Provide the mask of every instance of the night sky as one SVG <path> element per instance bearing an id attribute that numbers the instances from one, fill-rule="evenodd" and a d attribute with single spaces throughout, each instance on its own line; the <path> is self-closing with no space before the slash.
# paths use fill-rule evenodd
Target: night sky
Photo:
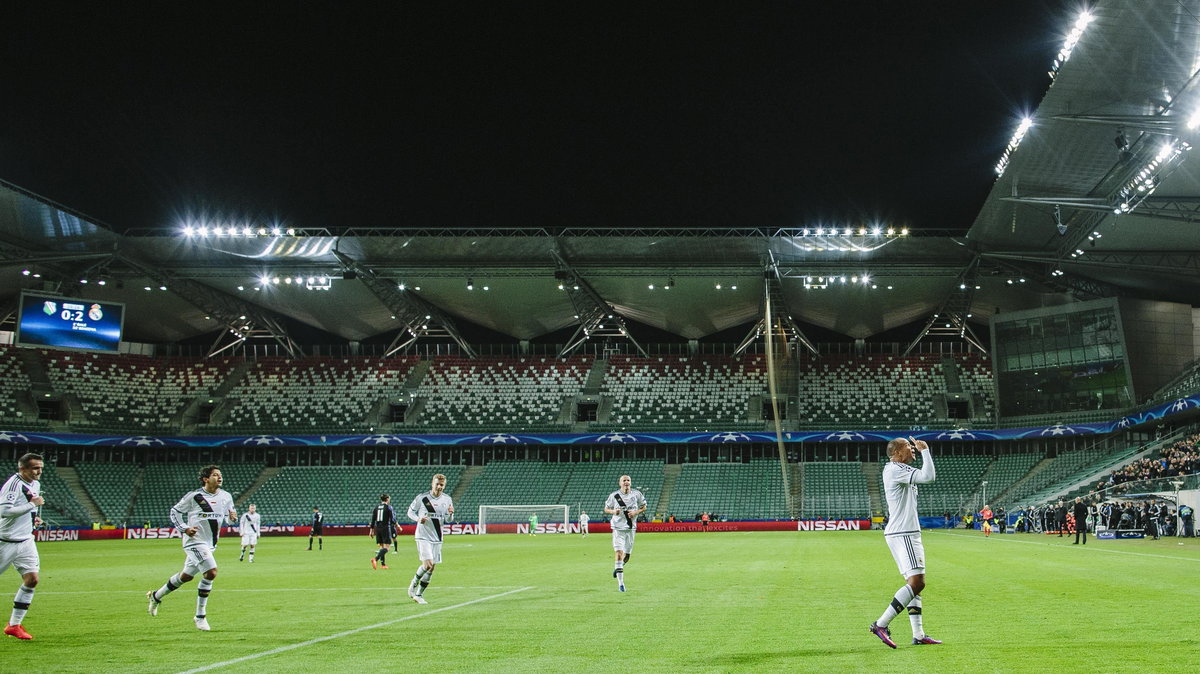
<path id="1" fill-rule="evenodd" d="M 790 227 L 880 219 L 887 224 L 966 230 L 993 183 L 993 167 L 1021 115 L 1035 108 L 1050 84 L 1046 72 L 1079 6 L 1066 2 L 839 2 L 631 3 L 462 3 L 397 4 L 381 11 L 382 3 L 24 3 L 7 7 L 0 33 L 0 177 L 117 227 L 178 227 L 186 217 L 241 224 L 282 222 L 298 226 L 448 227 L 581 226 L 648 227 Z"/>

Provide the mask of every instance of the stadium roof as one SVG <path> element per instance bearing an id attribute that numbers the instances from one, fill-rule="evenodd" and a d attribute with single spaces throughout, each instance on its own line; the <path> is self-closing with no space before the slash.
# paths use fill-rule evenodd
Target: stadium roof
<path id="1" fill-rule="evenodd" d="M 1065 60 L 1046 54 L 1047 90 L 1023 136 L 996 166 L 1003 169 L 969 231 L 914 228 L 902 237 L 900 227 L 867 218 L 813 227 L 660 229 L 579 227 L 512 229 L 290 228 L 285 224 L 225 217 L 191 220 L 192 237 L 175 228 L 150 230 L 107 225 L 10 184 L 0 185 L 0 299 L 9 314 L 21 289 L 54 289 L 68 295 L 127 303 L 126 339 L 165 343 L 236 327 L 238 321 L 284 326 L 306 325 L 351 341 L 389 335 L 424 314 L 441 316 L 449 326 L 475 324 L 518 339 L 534 339 L 578 324 L 582 305 L 599 303 L 624 317 L 686 338 L 702 338 L 758 319 L 770 277 L 776 278 L 788 311 L 796 320 L 862 339 L 934 316 L 981 323 L 994 313 L 1108 295 L 1152 297 L 1194 304 L 1200 295 L 1200 165 L 1189 148 L 1199 140 L 1189 121 L 1200 109 L 1196 70 L 1200 60 L 1200 2 L 1098 2 Z M 306 290 L 309 277 L 330 279 L 329 290 Z M 557 289 L 565 279 L 595 293 Z"/>

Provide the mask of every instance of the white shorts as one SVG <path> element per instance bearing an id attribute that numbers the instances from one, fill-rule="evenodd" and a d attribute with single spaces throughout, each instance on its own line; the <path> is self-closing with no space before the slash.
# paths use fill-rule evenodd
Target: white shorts
<path id="1" fill-rule="evenodd" d="M 900 572 L 906 579 L 913 575 L 925 574 L 925 562 L 923 546 L 920 533 L 890 536 L 885 536 L 888 546 Z"/>
<path id="2" fill-rule="evenodd" d="M 631 553 L 633 548 L 635 531 L 634 529 L 612 529 L 612 541 L 614 550 L 623 552 L 627 554 Z"/>
<path id="3" fill-rule="evenodd" d="M 252 535 L 243 535 L 241 538 L 241 545 L 244 547 L 250 546 L 249 547 L 257 546 L 256 545 L 259 536 Z"/>
<path id="4" fill-rule="evenodd" d="M 40 570 L 40 560 L 34 539 L 30 538 L 22 542 L 12 543 L 0 541 L 0 573 L 4 572 L 11 565 L 22 575 Z"/>
<path id="5" fill-rule="evenodd" d="M 442 563 L 442 557 L 441 552 L 442 546 L 442 542 L 434 542 L 416 539 L 416 543 L 418 550 L 418 556 L 421 561 L 429 561 L 435 564 Z"/>
<path id="6" fill-rule="evenodd" d="M 185 558 L 185 564 L 183 569 L 183 573 L 195 577 L 209 570 L 217 568 L 217 563 L 213 554 L 212 548 L 206 545 L 199 545 L 184 548 Z"/>

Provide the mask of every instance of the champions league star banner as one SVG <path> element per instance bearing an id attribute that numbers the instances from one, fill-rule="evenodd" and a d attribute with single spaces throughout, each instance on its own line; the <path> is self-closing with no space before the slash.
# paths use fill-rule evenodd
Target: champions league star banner
<path id="1" fill-rule="evenodd" d="M 568 434 L 530 434 L 502 432 L 463 434 L 284 435 L 159 437 L 149 436 L 82 435 L 10 430 L 0 430 L 0 444 L 83 445 L 137 447 L 234 447 L 375 446 L 446 446 L 620 444 L 674 444 L 775 443 L 774 432 L 719 431 L 658 433 L 615 431 Z M 911 436 L 929 442 L 945 441 L 1010 440 L 1034 438 L 1102 435 L 1200 408 L 1200 393 L 1108 422 L 987 430 L 976 429 L 916 430 L 856 430 L 787 432 L 783 434 L 785 443 L 885 442 L 898 436 Z"/>

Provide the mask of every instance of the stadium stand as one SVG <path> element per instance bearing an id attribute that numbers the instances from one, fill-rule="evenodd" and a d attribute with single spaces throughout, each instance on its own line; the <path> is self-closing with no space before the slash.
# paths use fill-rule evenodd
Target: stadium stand
<path id="1" fill-rule="evenodd" d="M 991 460 L 985 456 L 935 456 L 936 478 L 934 482 L 920 485 L 918 501 L 921 514 L 925 516 L 938 516 L 945 512 L 957 513 L 965 507 L 973 507 L 969 501 Z"/>
<path id="2" fill-rule="evenodd" d="M 1023 504 L 1030 499 L 1039 500 L 1047 497 L 1049 493 L 1058 491 L 1058 486 L 1066 486 L 1106 466 L 1115 464 L 1120 465 L 1124 459 L 1138 453 L 1139 448 L 1129 448 L 1105 449 L 1103 446 L 1061 453 L 1046 464 L 1041 470 L 1030 474 L 1028 478 L 1015 484 L 997 499 L 1010 504 Z"/>
<path id="3" fill-rule="evenodd" d="M 15 430 L 30 430 L 46 426 L 30 418 L 21 408 L 19 401 L 20 396 L 28 395 L 30 388 L 30 380 L 24 369 L 15 349 L 5 346 L 0 346 L 0 427 L 9 427 Z"/>
<path id="4" fill-rule="evenodd" d="M 855 518 L 870 516 L 870 500 L 866 478 L 859 462 L 806 462 L 802 467 L 804 478 L 803 495 L 800 515 L 802 519 L 823 518 Z"/>
<path id="5" fill-rule="evenodd" d="M 112 463 L 78 462 L 75 467 L 83 487 L 99 509 L 106 520 L 116 523 L 125 521 L 128 517 L 139 467 L 131 463 Z M 176 497 L 183 496 L 181 491 Z"/>
<path id="6" fill-rule="evenodd" d="M 59 474 L 53 462 L 45 460 L 43 470 L 40 480 L 42 492 L 47 498 L 42 514 L 44 520 L 49 524 L 57 526 L 89 525 L 91 519 L 88 514 L 87 508 L 76 499 L 71 489 Z"/>
<path id="7" fill-rule="evenodd" d="M 647 516 L 651 517 L 660 510 L 664 479 L 664 463 L 660 460 L 638 459 L 632 460 L 616 459 L 603 463 L 575 463 L 557 502 L 571 506 L 572 520 L 577 519 L 580 508 L 588 512 L 592 521 L 605 521 L 609 518 L 603 511 L 605 499 L 610 493 L 618 488 L 618 480 L 621 475 L 630 474 L 634 487 L 642 492 L 647 502 Z"/>
<path id="8" fill-rule="evenodd" d="M 447 476 L 448 489 L 452 490 L 461 478 L 464 468 L 460 466 L 421 465 L 417 466 L 290 466 L 282 468 L 278 474 L 263 483 L 240 508 L 244 509 L 249 502 L 255 502 L 264 524 L 309 524 L 313 506 L 319 506 L 327 524 L 357 523 L 362 524 L 369 522 L 369 514 L 383 492 L 391 495 L 397 518 L 402 526 L 410 524 L 405 513 L 412 498 L 417 494 L 429 490 L 432 474 L 441 473 Z M 456 518 L 470 520 L 474 518 L 456 503 Z"/>
<path id="9" fill-rule="evenodd" d="M 377 420 L 371 417 L 376 407 L 397 395 L 416 360 L 408 357 L 380 358 L 338 358 L 315 357 L 300 359 L 264 358 L 255 362 L 228 395 L 233 402 L 224 421 L 200 426 L 202 431 L 222 434 L 295 433 L 352 433 L 373 431 Z"/>
<path id="10" fill-rule="evenodd" d="M 996 412 L 995 397 L 995 383 L 992 366 L 987 357 L 977 352 L 971 352 L 964 354 L 954 354 L 954 360 L 958 369 L 959 381 L 964 392 L 971 395 L 982 404 L 977 406 L 973 405 L 970 420 L 975 421 L 991 421 L 995 419 Z"/>
<path id="11" fill-rule="evenodd" d="M 820 428 L 909 428 L 914 424 L 926 423 L 935 416 L 933 395 L 946 390 L 940 357 L 929 355 L 908 356 L 872 355 L 856 357 L 841 355 L 826 355 L 818 359 L 806 361 L 800 365 L 799 422 L 801 427 Z"/>
<path id="12" fill-rule="evenodd" d="M 762 394 L 767 390 L 765 357 L 757 353 L 739 358 L 724 356 L 662 356 L 647 358 L 631 356 L 610 357 L 602 392 L 613 399 L 609 421 L 591 425 L 596 429 L 640 430 L 650 428 L 664 431 L 679 430 L 763 430 L 762 422 L 749 422 L 749 397 Z"/>
<path id="13" fill-rule="evenodd" d="M 456 357 L 438 357 L 418 388 L 418 395 L 425 402 L 417 423 L 409 426 L 410 430 L 428 433 L 489 431 L 567 432 L 570 426 L 559 423 L 565 399 L 580 393 L 593 361 L 589 355 L 561 359 L 546 357 L 506 358 L 489 356 L 474 360 Z"/>
<path id="14" fill-rule="evenodd" d="M 988 482 L 986 498 L 995 501 L 994 497 L 1003 493 L 1024 476 L 1043 458 L 1042 454 L 1030 452 L 1022 452 L 1000 455 L 990 463 L 980 479 Z M 984 498 L 982 492 L 979 497 Z"/>
<path id="15" fill-rule="evenodd" d="M 673 514 L 689 519 L 702 512 L 714 513 L 725 519 L 786 519 L 790 517 L 787 506 L 787 497 L 777 460 L 757 459 L 747 463 L 685 463 L 672 493 L 669 509 Z M 865 498 L 865 485 L 862 493 Z"/>
<path id="16" fill-rule="evenodd" d="M 197 465 L 180 466 L 175 464 L 147 464 L 142 472 L 140 484 L 137 488 L 129 521 L 140 525 L 146 520 L 153 526 L 170 526 L 169 511 L 185 493 L 200 487 Z M 265 466 L 260 463 L 232 463 L 222 462 L 221 467 L 223 482 L 222 489 L 230 493 L 236 501 L 241 492 L 253 483 Z"/>

